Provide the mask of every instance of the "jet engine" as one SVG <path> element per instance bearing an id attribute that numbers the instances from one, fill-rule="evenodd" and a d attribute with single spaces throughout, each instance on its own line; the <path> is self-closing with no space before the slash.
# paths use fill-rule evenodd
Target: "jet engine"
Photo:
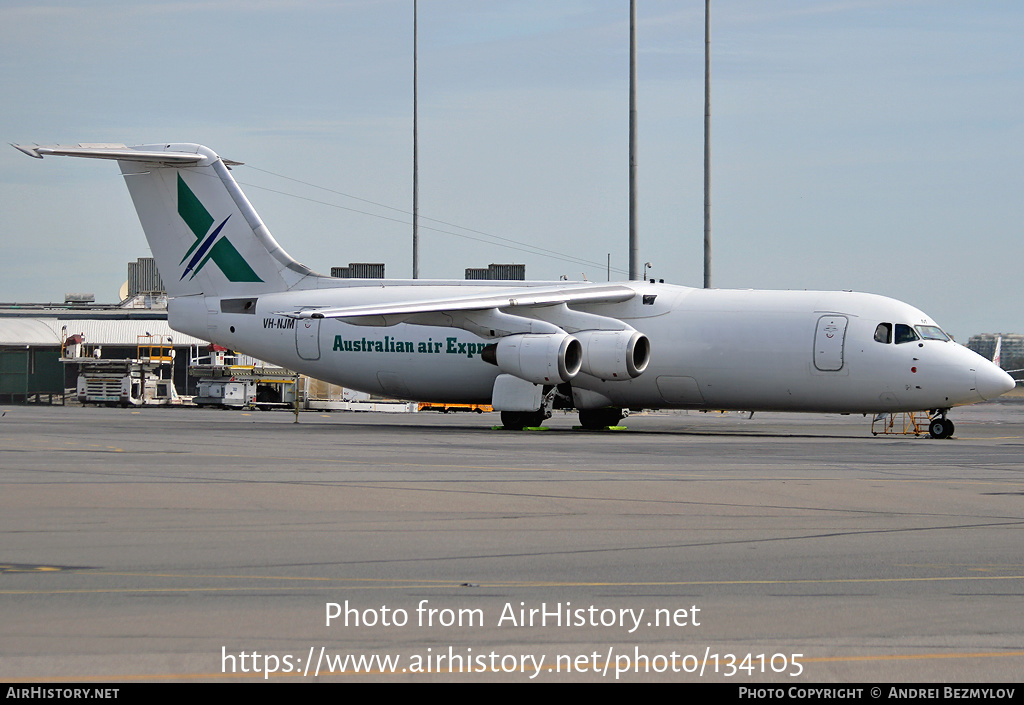
<path id="1" fill-rule="evenodd" d="M 611 331 L 599 330 L 580 331 L 574 335 L 581 342 L 583 351 L 582 372 L 603 380 L 625 380 L 638 377 L 647 367 L 650 360 L 650 342 L 646 335 L 634 330 Z"/>
<path id="2" fill-rule="evenodd" d="M 558 384 L 570 381 L 580 371 L 583 356 L 581 343 L 570 334 L 520 334 L 503 337 L 495 344 L 486 346 L 481 353 L 481 359 L 495 365 L 503 372 L 536 384 Z"/>

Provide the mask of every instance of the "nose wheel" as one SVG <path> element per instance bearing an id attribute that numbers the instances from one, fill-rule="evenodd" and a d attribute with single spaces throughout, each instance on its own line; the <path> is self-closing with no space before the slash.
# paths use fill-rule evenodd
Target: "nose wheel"
<path id="1" fill-rule="evenodd" d="M 949 438 L 953 435 L 955 428 L 953 422 L 947 419 L 944 413 L 940 416 L 932 419 L 929 425 L 929 433 L 932 438 L 939 439 Z"/>

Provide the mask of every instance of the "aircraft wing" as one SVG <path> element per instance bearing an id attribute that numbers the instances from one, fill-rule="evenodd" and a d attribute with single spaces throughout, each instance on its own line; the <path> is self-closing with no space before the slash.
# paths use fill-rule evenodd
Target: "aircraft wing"
<path id="1" fill-rule="evenodd" d="M 616 303 L 626 301 L 637 295 L 632 288 L 621 285 L 584 285 L 536 288 L 520 287 L 484 296 L 479 295 L 441 299 L 416 300 L 357 306 L 313 308 L 279 314 L 299 319 L 385 317 L 406 317 L 418 314 L 442 314 L 500 309 L 504 310 L 554 306 L 562 304 L 597 303 Z"/>
<path id="2" fill-rule="evenodd" d="M 515 377 L 527 383 L 529 400 L 515 395 L 524 392 L 504 389 L 495 395 L 512 394 L 515 400 L 506 399 L 506 403 L 533 406 L 534 386 L 572 379 L 579 371 L 602 380 L 623 380 L 635 378 L 645 370 L 650 358 L 650 341 L 622 318 L 571 308 L 571 304 L 607 304 L 627 302 L 639 293 L 629 285 L 572 284 L 559 286 L 517 287 L 482 295 L 401 301 L 357 306 L 312 308 L 278 314 L 303 319 L 335 318 L 352 325 L 386 327 L 402 324 L 458 328 L 495 342 L 481 351 L 481 359 L 496 365 L 504 374 L 505 384 Z"/>

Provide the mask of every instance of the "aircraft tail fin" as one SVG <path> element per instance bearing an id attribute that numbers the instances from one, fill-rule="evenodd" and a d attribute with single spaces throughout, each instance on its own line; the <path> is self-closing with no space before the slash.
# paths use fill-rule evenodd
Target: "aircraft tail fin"
<path id="1" fill-rule="evenodd" d="M 241 164 L 222 159 L 210 149 L 196 144 L 165 144 L 130 147 L 112 144 L 83 144 L 72 146 L 13 146 L 36 159 L 54 155 L 117 160 L 124 177 L 168 295 L 245 296 L 293 289 L 308 278 L 320 276 L 293 259 L 280 247 L 240 189 L 229 170 L 229 166 Z"/>

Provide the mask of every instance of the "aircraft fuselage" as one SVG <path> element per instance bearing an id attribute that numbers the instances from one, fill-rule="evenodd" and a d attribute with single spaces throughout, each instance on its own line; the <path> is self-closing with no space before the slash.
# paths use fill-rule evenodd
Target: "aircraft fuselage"
<path id="1" fill-rule="evenodd" d="M 638 295 L 627 302 L 575 306 L 579 310 L 623 321 L 650 338 L 651 351 L 649 367 L 636 379 L 605 381 L 580 373 L 571 382 L 582 404 L 595 407 L 764 410 L 867 413 L 946 408 L 988 399 L 1005 391 L 1003 380 L 990 362 L 954 342 L 936 339 L 879 342 L 875 337 L 879 324 L 937 327 L 924 313 L 902 302 L 880 296 L 850 292 L 711 290 L 633 282 Z M 338 319 L 295 319 L 280 312 L 329 306 L 356 306 L 414 299 L 417 285 L 383 281 L 342 288 L 272 293 L 245 300 L 186 296 L 171 300 L 170 325 L 176 329 L 329 382 L 371 393 L 413 400 L 476 403 L 488 403 L 499 369 L 481 360 L 481 351 L 493 341 L 459 328 L 422 325 L 353 325 Z M 495 288 L 452 283 L 447 287 L 432 284 L 431 295 L 489 295 Z"/>

